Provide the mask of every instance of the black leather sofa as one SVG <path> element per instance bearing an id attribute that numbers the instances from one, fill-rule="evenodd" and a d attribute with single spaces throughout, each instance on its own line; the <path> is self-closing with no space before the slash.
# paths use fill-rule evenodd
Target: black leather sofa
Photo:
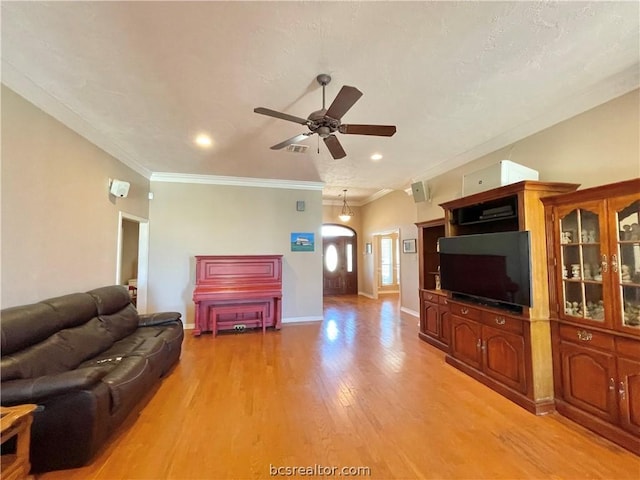
<path id="1" fill-rule="evenodd" d="M 0 401 L 3 406 L 31 403 L 37 404 L 32 427 L 30 457 L 33 473 L 83 466 L 88 463 L 103 443 L 131 412 L 140 408 L 150 397 L 161 379 L 179 359 L 184 334 L 179 312 L 168 312 L 140 316 L 131 302 L 127 289 L 121 286 L 107 286 L 84 293 L 75 293 L 42 301 L 34 304 L 9 308 L 0 312 L 1 349 L 0 368 Z"/>

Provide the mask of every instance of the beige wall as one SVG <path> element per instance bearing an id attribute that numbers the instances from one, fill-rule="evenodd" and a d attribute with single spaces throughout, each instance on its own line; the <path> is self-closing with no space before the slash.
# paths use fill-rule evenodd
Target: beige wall
<path id="1" fill-rule="evenodd" d="M 118 222 L 119 210 L 144 218 L 148 216 L 148 180 L 95 146 L 2 85 L 1 210 L 1 239 L 2 245 L 1 308 L 38 301 L 50 297 L 115 283 Z M 116 200 L 108 194 L 108 178 L 117 178 L 131 183 L 129 197 Z"/>
<path id="2" fill-rule="evenodd" d="M 506 159 L 537 170 L 542 181 L 579 183 L 584 188 L 611 183 L 640 176 L 640 90 L 636 90 L 519 141 L 510 146 L 479 158 L 457 169 L 427 180 L 432 189 L 433 201 L 418 203 L 418 220 L 423 221 L 443 217 L 443 211 L 437 204 L 461 197 L 463 175 Z"/>
<path id="3" fill-rule="evenodd" d="M 416 235 L 415 230 L 411 230 L 410 222 L 431 220 L 443 217 L 443 211 L 439 204 L 461 196 L 462 176 L 504 159 L 508 159 L 539 171 L 541 181 L 552 181 L 578 183 L 584 188 L 640 177 L 640 90 L 636 90 L 528 137 L 508 147 L 477 159 L 461 167 L 426 181 L 431 186 L 432 200 L 415 204 L 402 192 L 394 192 L 363 207 L 362 229 L 365 243 L 369 234 L 380 229 L 400 226 L 403 239 Z M 402 307 L 407 310 L 419 311 L 418 296 L 418 264 L 405 254 L 403 258 L 401 283 Z M 364 286 L 370 285 L 372 281 L 372 272 L 363 264 Z"/>
<path id="4" fill-rule="evenodd" d="M 400 264 L 401 308 L 414 312 L 419 312 L 418 290 L 409 286 L 417 285 L 418 277 L 418 255 L 413 253 L 402 253 L 402 241 L 406 239 L 417 239 L 416 214 L 416 208 L 412 197 L 403 191 L 395 191 L 375 201 L 362 207 L 362 242 L 373 242 L 373 236 L 382 233 L 399 230 L 400 244 Z M 363 263 L 364 277 L 360 291 L 366 294 L 372 294 L 374 290 L 374 261 L 375 255 L 367 255 L 367 262 Z"/>
<path id="5" fill-rule="evenodd" d="M 322 261 L 321 250 L 322 196 L 321 191 L 176 183 L 152 182 L 153 199 L 150 203 L 149 311 L 179 311 L 185 316 L 187 325 L 194 323 L 192 294 L 195 287 L 195 255 L 266 254 L 283 254 L 283 321 L 318 320 L 322 318 Z M 316 247 L 314 252 L 290 252 L 290 235 L 294 232 L 315 232 Z M 296 211 L 296 200 L 305 200 L 305 212 Z"/>

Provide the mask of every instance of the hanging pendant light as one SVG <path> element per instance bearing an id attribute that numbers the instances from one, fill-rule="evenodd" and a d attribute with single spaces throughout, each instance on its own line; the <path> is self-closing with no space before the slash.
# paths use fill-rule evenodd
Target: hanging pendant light
<path id="1" fill-rule="evenodd" d="M 341 221 L 345 222 L 349 221 L 354 214 L 347 202 L 346 194 L 347 190 L 345 188 L 343 191 L 343 204 L 339 218 Z"/>

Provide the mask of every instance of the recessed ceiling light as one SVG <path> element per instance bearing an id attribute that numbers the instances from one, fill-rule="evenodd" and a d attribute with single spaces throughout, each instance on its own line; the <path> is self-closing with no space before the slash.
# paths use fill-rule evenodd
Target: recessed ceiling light
<path id="1" fill-rule="evenodd" d="M 211 137 L 205 134 L 199 134 L 195 139 L 195 143 L 199 146 L 205 148 L 211 147 L 212 143 L 212 141 Z"/>
<path id="2" fill-rule="evenodd" d="M 383 158 L 382 154 L 376 153 L 377 154 L 373 154 L 370 158 L 372 159 L 370 160 L 376 161 L 381 160 Z"/>

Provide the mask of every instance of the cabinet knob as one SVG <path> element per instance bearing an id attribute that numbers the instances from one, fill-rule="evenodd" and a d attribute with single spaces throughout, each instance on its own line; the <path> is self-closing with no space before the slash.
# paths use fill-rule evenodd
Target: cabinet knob
<path id="1" fill-rule="evenodd" d="M 612 391 L 615 389 L 615 381 L 613 377 L 611 377 L 609 381 L 609 390 Z"/>
<path id="2" fill-rule="evenodd" d="M 505 318 L 500 316 L 501 317 L 495 317 L 495 323 L 498 325 L 504 325 L 506 322 Z"/>
<path id="3" fill-rule="evenodd" d="M 430 300 L 434 299 L 433 298 L 433 295 L 427 295 L 427 299 Z"/>
<path id="4" fill-rule="evenodd" d="M 614 254 L 611 257 L 611 266 L 612 270 L 614 273 L 618 271 L 618 267 L 617 256 L 618 255 Z"/>
<path id="5" fill-rule="evenodd" d="M 462 307 L 461 309 L 461 313 L 465 315 L 469 313 L 469 311 L 466 307 Z"/>
<path id="6" fill-rule="evenodd" d="M 618 392 L 620 396 L 620 397 L 623 401 L 625 398 L 625 385 L 623 381 L 619 382 L 619 388 Z"/>
<path id="7" fill-rule="evenodd" d="M 579 340 L 584 341 L 588 341 L 592 340 L 593 334 L 584 330 L 578 330 L 577 332 L 577 336 Z"/>
<path id="8" fill-rule="evenodd" d="M 608 270 L 607 256 L 603 254 L 601 258 L 601 264 L 602 272 L 606 273 Z"/>
<path id="9" fill-rule="evenodd" d="M 477 349 L 481 349 L 482 347 L 482 343 L 481 339 L 478 339 L 476 345 Z"/>

